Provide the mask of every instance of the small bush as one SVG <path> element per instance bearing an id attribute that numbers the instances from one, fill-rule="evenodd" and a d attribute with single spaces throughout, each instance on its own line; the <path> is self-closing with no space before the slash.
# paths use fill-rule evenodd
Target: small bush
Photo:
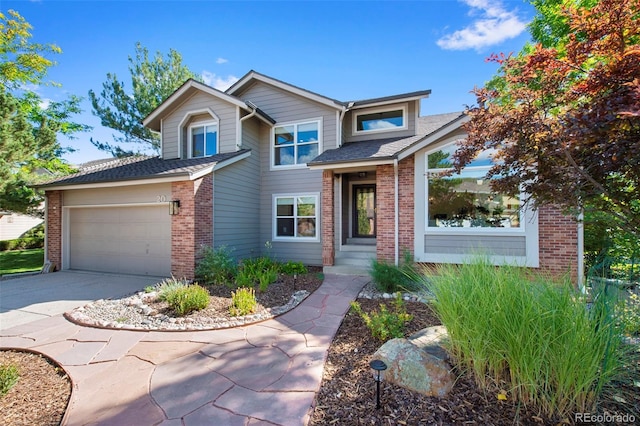
<path id="1" fill-rule="evenodd" d="M 0 241 L 0 251 L 21 250 L 41 248 L 45 247 L 44 246 L 44 238 L 36 237 L 28 237 L 24 238 L 20 238 L 11 240 L 4 240 Z"/>
<path id="2" fill-rule="evenodd" d="M 234 292 L 232 292 L 232 303 L 230 307 L 230 314 L 233 316 L 243 316 L 255 312 L 256 307 L 257 303 L 255 295 L 255 289 L 243 287 L 238 289 Z"/>
<path id="3" fill-rule="evenodd" d="M 635 293 L 630 295 L 627 299 L 621 302 L 618 306 L 619 313 L 618 314 L 621 320 L 624 333 L 630 336 L 640 335 L 640 297 Z"/>
<path id="4" fill-rule="evenodd" d="M 382 261 L 373 260 L 370 274 L 374 283 L 379 290 L 389 293 L 393 293 L 399 291 L 413 291 L 417 289 L 418 285 L 419 275 L 416 270 L 409 253 L 405 253 L 405 257 L 404 261 L 399 267 Z"/>
<path id="5" fill-rule="evenodd" d="M 393 304 L 393 312 L 388 311 L 384 304 L 380 304 L 380 310 L 372 312 L 371 314 L 364 312 L 358 302 L 352 302 L 351 306 L 354 310 L 363 320 L 372 333 L 373 337 L 383 342 L 395 338 L 400 338 L 404 336 L 404 331 L 406 324 L 412 320 L 413 316 L 407 313 L 400 293 L 397 293 Z"/>
<path id="6" fill-rule="evenodd" d="M 181 316 L 186 315 L 194 311 L 204 309 L 208 306 L 210 299 L 209 292 L 204 288 L 196 284 L 177 288 L 169 292 L 166 296 L 166 300 L 174 311 Z"/>
<path id="7" fill-rule="evenodd" d="M 158 298 L 163 301 L 167 301 L 168 296 L 177 290 L 177 289 L 185 287 L 189 285 L 189 282 L 185 279 L 176 279 L 175 277 L 171 277 L 164 280 L 158 284 L 157 284 L 155 288 L 158 293 Z"/>
<path id="8" fill-rule="evenodd" d="M 302 262 L 298 262 L 288 261 L 280 266 L 280 271 L 287 275 L 297 275 L 306 274 L 308 271 L 306 267 Z"/>
<path id="9" fill-rule="evenodd" d="M 19 380 L 19 373 L 17 367 L 14 365 L 8 364 L 10 365 L 0 365 L 0 396 L 4 396 Z"/>
<path id="10" fill-rule="evenodd" d="M 252 287 L 258 284 L 260 291 L 266 291 L 269 285 L 277 280 L 277 274 L 279 269 L 279 265 L 269 257 L 263 257 L 265 256 L 253 259 L 245 259 L 240 266 L 236 278 L 236 284 L 240 287 Z"/>
<path id="11" fill-rule="evenodd" d="M 233 250 L 224 245 L 214 249 L 211 247 L 203 247 L 200 253 L 202 257 L 198 263 L 195 270 L 195 275 L 206 283 L 215 285 L 224 284 L 230 284 L 234 282 L 238 270 L 237 263 L 232 254 Z"/>

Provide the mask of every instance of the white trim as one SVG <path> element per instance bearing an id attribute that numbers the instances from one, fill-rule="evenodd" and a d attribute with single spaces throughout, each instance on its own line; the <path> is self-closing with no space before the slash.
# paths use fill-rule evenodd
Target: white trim
<path id="1" fill-rule="evenodd" d="M 305 98 L 339 110 L 345 107 L 330 99 L 296 87 L 261 74 L 251 71 L 228 89 L 227 88 L 226 94 L 233 95 L 244 87 L 252 79 L 260 81 Z"/>
<path id="2" fill-rule="evenodd" d="M 419 100 L 426 99 L 431 95 L 429 94 L 425 95 L 418 95 L 410 97 L 394 97 L 394 99 L 389 99 L 381 101 L 370 103 L 366 103 L 366 100 L 364 101 L 365 103 L 360 105 L 356 105 L 352 107 L 353 110 L 360 109 L 375 107 L 385 106 L 393 104 L 396 104 L 400 102 L 409 102 Z"/>
<path id="3" fill-rule="evenodd" d="M 164 135 L 163 131 L 164 123 L 164 119 L 161 119 L 160 122 L 160 158 L 164 159 Z M 178 147 L 178 155 L 180 155 L 180 147 Z"/>
<path id="4" fill-rule="evenodd" d="M 204 121 L 202 122 L 198 122 L 190 123 L 187 130 L 187 138 L 188 158 L 199 158 L 208 157 L 219 154 L 220 140 L 220 127 L 219 122 L 215 121 Z M 206 140 L 206 136 L 204 140 L 204 152 L 202 156 L 194 157 L 193 154 L 193 144 L 192 146 L 193 138 L 193 129 L 196 128 L 202 127 L 206 135 L 206 127 L 214 127 L 215 125 L 216 131 L 216 145 L 214 154 L 206 154 L 207 149 Z"/>
<path id="5" fill-rule="evenodd" d="M 346 161 L 343 163 L 334 163 L 322 164 L 308 165 L 307 167 L 311 170 L 326 170 L 324 169 L 338 170 L 342 173 L 367 169 L 371 168 L 372 166 L 385 165 L 390 165 L 394 163 L 394 158 L 384 158 L 386 159 L 352 162 Z"/>
<path id="6" fill-rule="evenodd" d="M 320 241 L 321 235 L 321 225 L 320 192 L 309 192 L 307 193 L 284 193 L 272 194 L 272 240 L 279 242 L 311 242 L 316 243 Z M 277 199 L 282 198 L 294 198 L 294 202 L 297 197 L 314 197 L 316 202 L 315 207 L 315 237 L 302 237 L 298 236 L 288 237 L 283 237 L 277 236 Z M 296 225 L 294 222 L 294 234 L 297 233 L 296 229 Z M 297 216 L 294 213 L 294 221 Z"/>
<path id="7" fill-rule="evenodd" d="M 41 189 L 46 191 L 59 190 L 90 189 L 112 187 L 118 187 L 136 185 L 140 185 L 160 183 L 192 180 L 191 175 L 177 175 L 173 176 L 160 178 L 132 179 L 119 181 L 114 181 L 94 183 L 48 186 Z"/>
<path id="8" fill-rule="evenodd" d="M 171 95 L 167 99 L 142 121 L 143 126 L 148 127 L 150 122 L 154 120 L 165 112 L 175 101 L 188 92 L 192 88 L 206 93 L 225 101 L 244 109 L 249 110 L 246 104 L 234 97 L 197 81 L 193 80 L 190 80 L 178 89 Z"/>
<path id="9" fill-rule="evenodd" d="M 391 107 L 382 108 L 364 109 L 360 111 L 352 113 L 352 135 L 357 136 L 401 131 L 408 129 L 408 123 L 409 119 L 408 114 L 408 105 L 405 103 L 400 105 L 394 105 Z M 397 110 L 402 111 L 402 115 L 403 125 L 399 127 L 386 128 L 373 130 L 357 130 L 357 119 L 359 116 L 384 112 L 398 111 Z"/>
<path id="10" fill-rule="evenodd" d="M 276 148 L 275 141 L 275 130 L 280 127 L 293 126 L 295 127 L 293 144 L 294 150 L 294 160 L 295 160 L 298 144 L 295 137 L 297 134 L 297 128 L 301 125 L 313 123 L 317 123 L 318 131 L 318 139 L 317 143 L 318 147 L 318 156 L 323 152 L 323 118 L 321 117 L 298 121 L 294 121 L 279 123 L 275 124 L 270 130 L 270 170 L 275 171 L 308 168 L 307 163 L 286 165 L 275 165 L 275 152 Z M 314 143 L 305 143 L 303 145 L 310 145 Z"/>
<path id="11" fill-rule="evenodd" d="M 182 119 L 177 127 L 178 135 L 177 142 L 178 140 L 178 158 L 183 158 L 183 146 L 185 141 L 183 139 L 183 131 L 186 123 L 194 116 L 204 114 L 209 114 L 212 118 L 211 122 L 216 122 L 218 126 L 218 145 L 220 145 L 219 141 L 220 127 L 220 118 L 211 108 L 207 107 L 202 109 L 192 110 L 186 111 Z M 191 152 L 191 144 L 189 131 L 187 131 L 187 142 L 186 140 L 187 148 L 188 158 L 190 158 Z M 192 124 L 197 124 L 192 122 L 189 126 L 189 129 Z"/>

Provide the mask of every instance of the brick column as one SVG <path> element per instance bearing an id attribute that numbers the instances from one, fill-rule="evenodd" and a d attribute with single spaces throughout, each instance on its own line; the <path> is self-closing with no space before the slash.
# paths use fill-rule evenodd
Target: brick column
<path id="1" fill-rule="evenodd" d="M 376 216 L 377 228 L 377 259 L 380 261 L 394 262 L 395 258 L 395 209 L 394 186 L 394 165 L 382 165 L 376 167 L 376 204 L 377 212 Z"/>
<path id="2" fill-rule="evenodd" d="M 552 206 L 545 206 L 538 209 L 539 237 L 539 254 L 540 268 L 552 275 L 562 275 L 569 272 L 573 281 L 577 282 L 578 272 L 578 224 L 572 217 L 564 215 L 559 208 Z"/>
<path id="3" fill-rule="evenodd" d="M 408 251 L 413 259 L 414 249 L 415 230 L 414 211 L 415 203 L 414 188 L 415 184 L 414 177 L 415 172 L 414 165 L 415 161 L 414 156 L 410 156 L 399 163 L 399 237 L 400 259 L 402 262 L 404 252 Z"/>
<path id="4" fill-rule="evenodd" d="M 213 176 L 210 174 L 202 178 L 194 181 L 184 181 L 172 183 L 171 192 L 172 200 L 180 200 L 179 214 L 171 217 L 171 239 L 172 243 L 171 262 L 171 271 L 174 276 L 181 278 L 193 279 L 198 255 L 201 247 L 205 245 L 211 246 L 213 242 Z"/>
<path id="5" fill-rule="evenodd" d="M 46 191 L 45 194 L 47 201 L 46 233 L 47 237 L 47 259 L 55 265 L 55 270 L 60 270 L 62 267 L 61 261 L 62 245 L 62 221 L 63 191 L 57 190 L 55 191 Z"/>
<path id="6" fill-rule="evenodd" d="M 335 257 L 335 219 L 334 204 L 335 200 L 334 183 L 334 174 L 332 170 L 323 170 L 322 179 L 321 212 L 322 230 L 321 229 L 322 247 L 322 256 L 323 266 L 330 266 L 334 265 Z"/>

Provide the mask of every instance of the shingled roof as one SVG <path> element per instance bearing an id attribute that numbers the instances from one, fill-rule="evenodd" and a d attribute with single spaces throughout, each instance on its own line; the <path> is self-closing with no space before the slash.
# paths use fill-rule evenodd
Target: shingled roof
<path id="1" fill-rule="evenodd" d="M 79 166 L 77 173 L 43 183 L 37 186 L 45 189 L 49 187 L 134 180 L 168 178 L 189 178 L 213 168 L 218 164 L 249 152 L 250 150 L 246 149 L 240 151 L 199 158 L 166 160 L 159 157 L 135 156 L 92 161 Z"/>
<path id="2" fill-rule="evenodd" d="M 462 112 L 449 113 L 419 117 L 417 123 L 417 135 L 408 137 L 399 137 L 366 141 L 351 142 L 343 144 L 340 148 L 325 151 L 307 165 L 314 166 L 343 163 L 352 163 L 376 160 L 394 159 L 403 151 L 426 138 L 430 135 L 443 127 L 464 116 Z"/>

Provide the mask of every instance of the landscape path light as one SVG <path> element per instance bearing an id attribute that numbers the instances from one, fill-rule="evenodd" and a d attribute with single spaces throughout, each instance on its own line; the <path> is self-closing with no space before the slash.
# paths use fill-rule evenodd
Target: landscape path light
<path id="1" fill-rule="evenodd" d="M 383 371 L 387 369 L 387 365 L 381 360 L 377 359 L 376 360 L 372 360 L 369 364 L 373 372 L 374 377 L 376 384 L 376 409 L 381 409 L 380 396 L 380 383 L 382 379 L 381 375 Z"/>

